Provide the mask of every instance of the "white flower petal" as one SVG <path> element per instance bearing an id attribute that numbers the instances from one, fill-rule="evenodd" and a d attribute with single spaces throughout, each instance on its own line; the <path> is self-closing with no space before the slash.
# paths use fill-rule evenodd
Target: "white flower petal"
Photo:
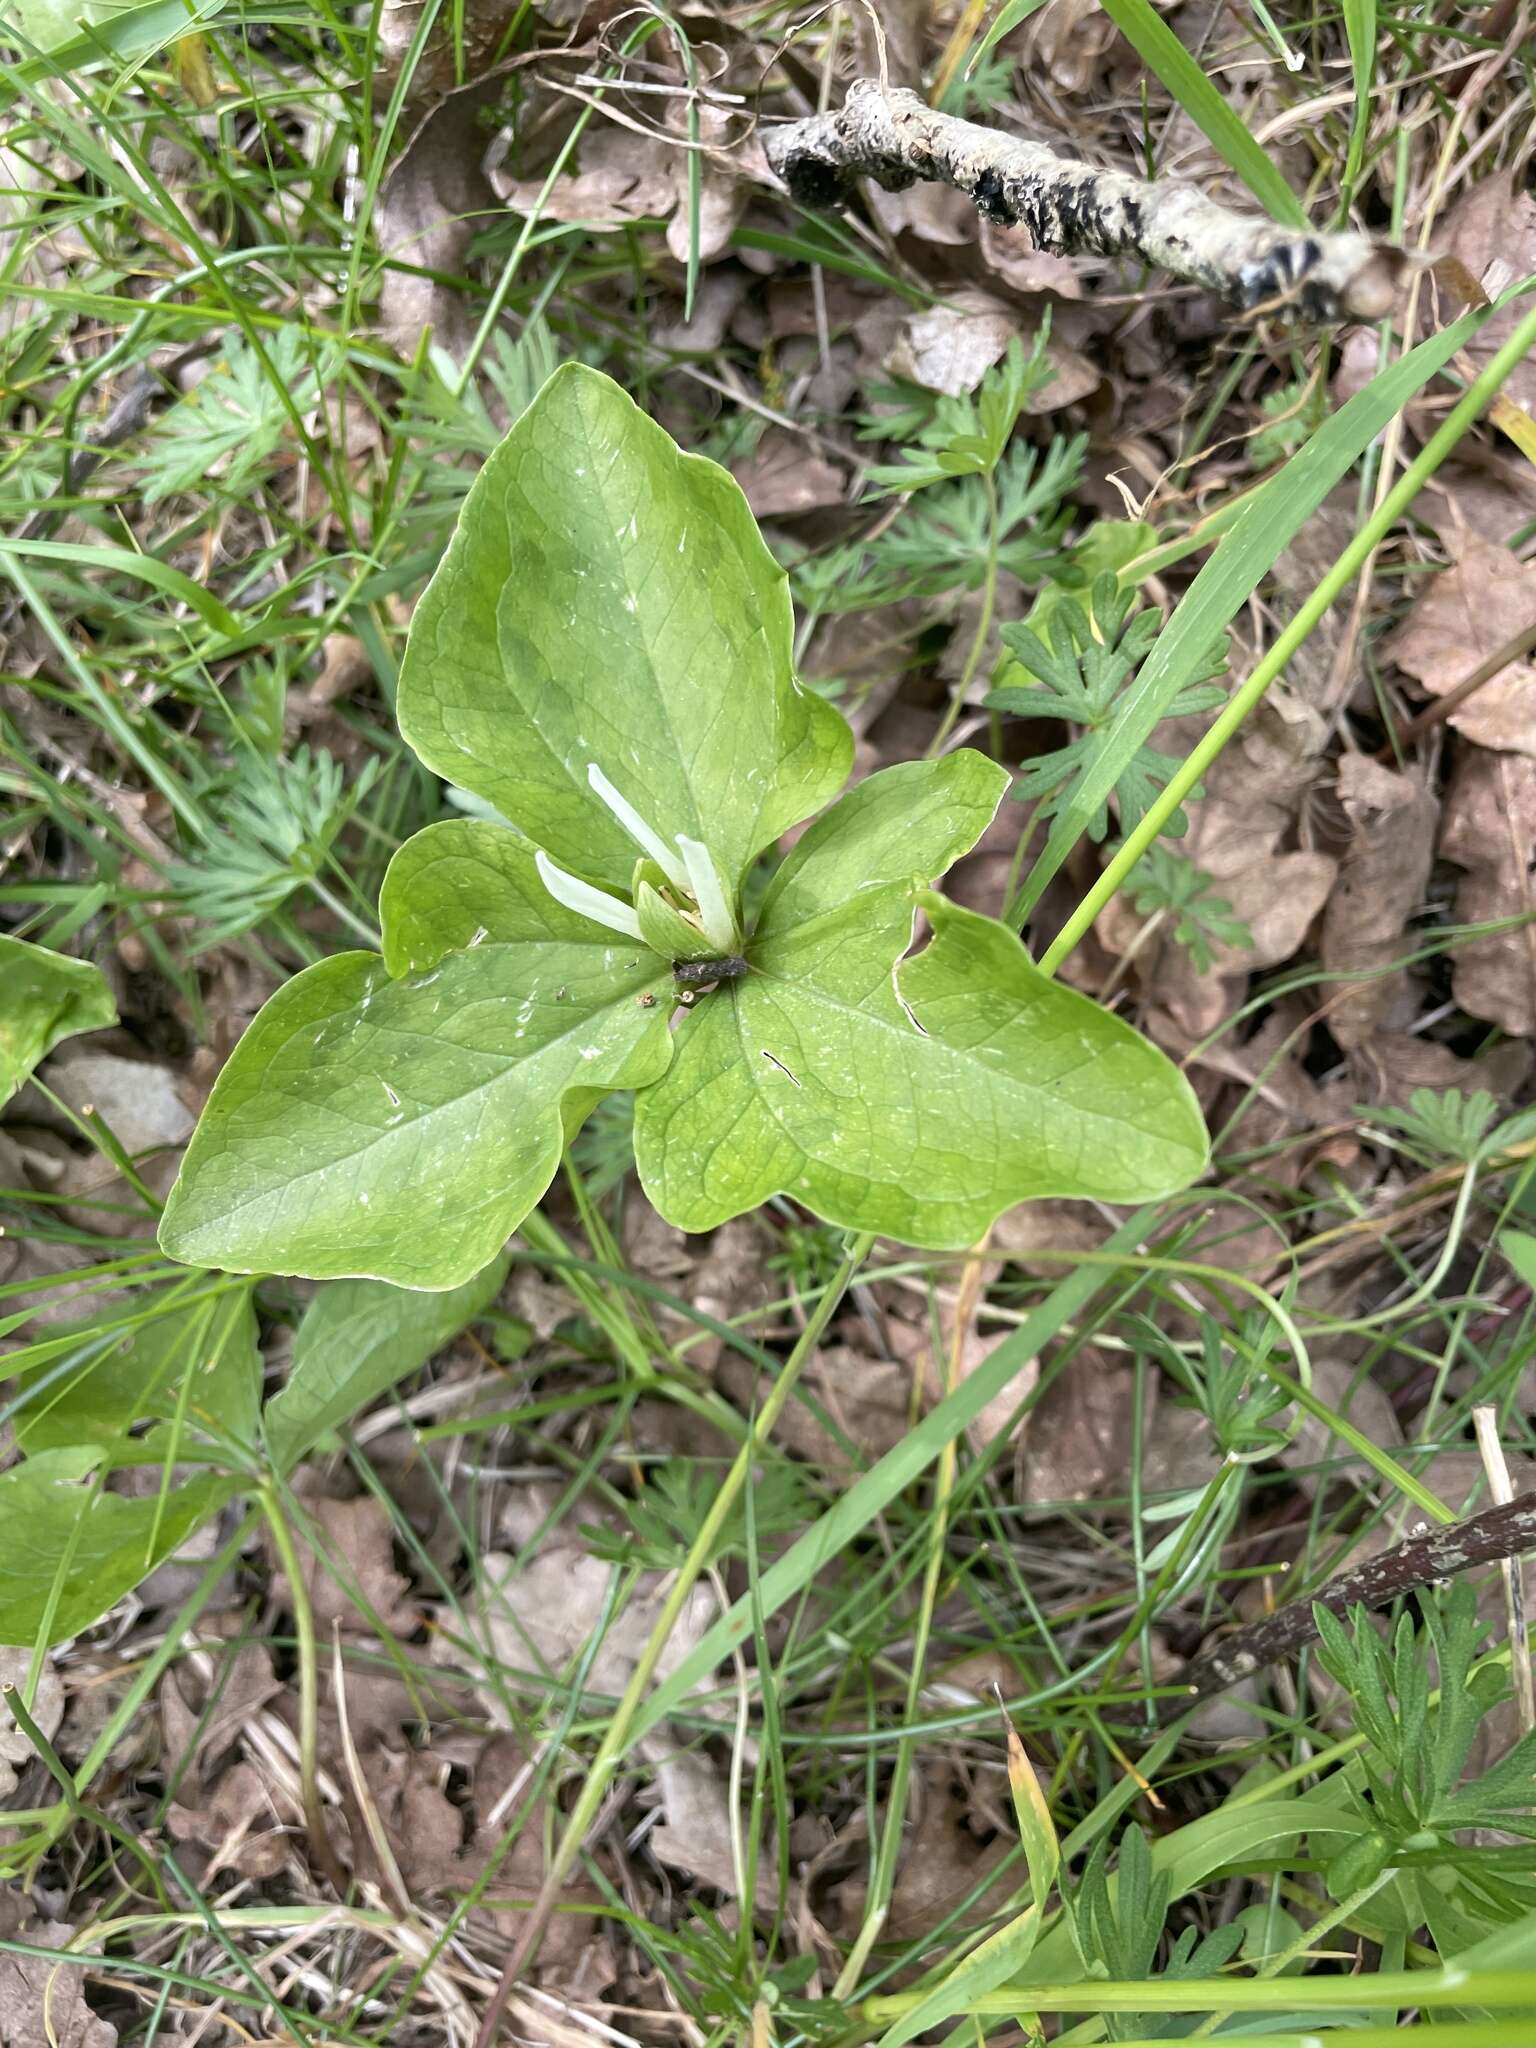
<path id="1" fill-rule="evenodd" d="M 661 868 L 676 888 L 687 889 L 688 873 L 677 854 L 618 791 L 594 762 L 588 766 L 588 779 L 591 787 L 631 837 Z"/>
<path id="2" fill-rule="evenodd" d="M 538 871 L 550 895 L 565 907 L 599 924 L 643 943 L 639 922 L 633 909 L 606 893 L 559 868 L 541 848 L 534 853 Z"/>
<path id="3" fill-rule="evenodd" d="M 678 845 L 687 869 L 689 889 L 698 907 L 699 921 L 706 936 L 722 955 L 734 955 L 740 942 L 740 935 L 729 905 L 724 887 L 710 852 L 702 842 L 680 835 Z"/>

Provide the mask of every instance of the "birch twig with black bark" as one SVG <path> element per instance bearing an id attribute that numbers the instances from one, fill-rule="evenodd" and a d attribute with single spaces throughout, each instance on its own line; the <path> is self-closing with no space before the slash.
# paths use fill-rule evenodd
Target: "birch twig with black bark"
<path id="1" fill-rule="evenodd" d="M 769 164 L 794 199 L 821 210 L 844 205 L 861 176 L 896 191 L 920 180 L 947 184 L 965 193 L 990 221 L 1026 225 L 1038 248 L 1054 254 L 1129 256 L 1208 288 L 1250 310 L 1278 302 L 1296 306 L 1310 317 L 1378 319 L 1390 312 L 1407 255 L 1360 233 L 1299 231 L 1224 207 L 1187 180 L 1146 180 L 1061 157 L 1045 146 L 932 110 L 915 92 L 866 79 L 851 83 L 841 109 L 787 124 L 763 135 Z"/>

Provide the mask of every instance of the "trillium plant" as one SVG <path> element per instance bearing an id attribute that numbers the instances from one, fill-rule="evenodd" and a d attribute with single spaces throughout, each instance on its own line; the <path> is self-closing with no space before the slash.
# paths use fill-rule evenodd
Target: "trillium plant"
<path id="1" fill-rule="evenodd" d="M 838 797 L 852 767 L 852 733 L 837 709 L 796 682 L 789 587 L 728 473 L 684 452 L 602 374 L 575 364 L 558 370 L 483 467 L 414 620 L 399 682 L 399 725 L 424 764 L 477 799 L 480 814 L 431 825 L 399 849 L 381 890 L 382 954 L 346 952 L 303 971 L 264 1007 L 219 1077 L 164 1212 L 161 1246 L 186 1264 L 451 1289 L 485 1268 L 550 1185 L 566 1143 L 607 1091 L 635 1090 L 635 1151 L 643 1189 L 669 1223 L 701 1232 L 780 1193 L 833 1223 L 935 1249 L 972 1245 L 1005 1207 L 1043 1195 L 1134 1202 L 1183 1187 L 1204 1168 L 1207 1138 L 1193 1094 L 1172 1064 L 1126 1023 L 1039 972 L 1010 928 L 949 902 L 931 886 L 985 831 L 1009 782 L 999 764 L 969 749 L 881 770 Z M 805 819 L 813 820 L 764 882 L 761 866 Z"/>

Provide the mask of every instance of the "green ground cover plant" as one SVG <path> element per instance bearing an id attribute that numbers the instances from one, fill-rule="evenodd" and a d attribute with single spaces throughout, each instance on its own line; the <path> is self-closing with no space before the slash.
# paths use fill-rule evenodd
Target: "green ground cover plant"
<path id="1" fill-rule="evenodd" d="M 13 8 L 0 89 L 0 2039 L 890 2048 L 916 2039 L 1526 2048 L 1536 2011 L 1528 1618 L 1498 1564 L 1533 1538 L 1517 1502 L 1491 1510 L 1477 1445 L 1529 1487 L 1536 1151 L 1521 1067 L 1533 1031 L 1462 970 L 1519 957 L 1530 906 L 1477 904 L 1449 826 L 1466 785 L 1491 775 L 1518 820 L 1520 749 L 1499 749 L 1394 666 L 1393 639 L 1488 536 L 1502 549 L 1493 611 L 1529 572 L 1516 405 L 1535 335 L 1523 210 L 1531 61 L 1513 9 L 1062 4 L 624 14 L 282 5 Z M 836 106 L 848 70 L 889 66 L 936 106 L 1160 177 L 1193 164 L 1202 184 L 1277 221 L 1366 228 L 1419 249 L 1498 187 L 1507 215 L 1486 290 L 1411 271 L 1400 304 L 1350 329 L 1270 308 L 1237 324 L 1131 263 L 1042 286 L 962 209 L 887 211 L 867 189 L 840 215 L 754 181 L 737 137 Z M 1414 868 L 1405 909 L 1361 950 L 1340 949 L 1328 910 L 1281 948 L 1211 819 L 1293 799 L 1275 872 L 1336 858 L 1356 905 Z M 964 391 L 933 390 L 887 341 L 981 287 L 1020 330 Z M 1372 773 L 1418 809 L 1366 889 Z M 1279 1661 L 1187 1693 L 1275 1616 L 1300 1621 Z M 146 1139 L 110 1063 L 167 1080 L 168 1123 Z M 1423 1550 L 1511 1512 L 1515 1535 L 1461 1564 Z M 510 185 L 454 185 L 493 135 Z M 787 439 L 806 508 L 758 454 Z M 1379 1564 L 1368 1607 L 1326 1603 Z"/>

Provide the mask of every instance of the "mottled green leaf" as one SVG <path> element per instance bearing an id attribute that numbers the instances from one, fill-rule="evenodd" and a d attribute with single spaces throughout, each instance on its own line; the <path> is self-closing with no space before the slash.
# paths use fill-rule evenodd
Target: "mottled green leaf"
<path id="1" fill-rule="evenodd" d="M 374 1280 L 341 1280 L 323 1287 L 307 1309 L 297 1333 L 287 1384 L 267 1405 L 264 1428 L 272 1460 L 281 1472 L 289 1472 L 309 1449 L 388 1388 L 425 1364 L 494 1300 L 506 1276 L 508 1261 L 504 1254 L 463 1285 L 438 1294 L 405 1290 Z"/>
<path id="2" fill-rule="evenodd" d="M 399 685 L 400 730 L 427 765 L 487 800 L 566 868 L 628 889 L 637 847 L 588 784 L 592 763 L 670 844 L 681 834 L 706 843 L 732 886 L 762 848 L 834 795 L 851 765 L 851 735 L 840 714 L 794 682 L 788 582 L 763 543 L 739 486 L 717 464 L 684 453 L 609 378 L 575 363 L 559 369 L 478 474 L 445 555 L 414 616 Z"/>
<path id="3" fill-rule="evenodd" d="M 109 1027 L 117 1022 L 116 1007 L 99 969 L 88 962 L 72 959 L 42 947 L 7 936 L 0 936 L 0 1105 L 9 1100 L 49 1051 L 63 1039 L 87 1031 Z"/>
<path id="4" fill-rule="evenodd" d="M 670 1053 L 665 1010 L 654 994 L 671 986 L 655 957 L 589 925 L 590 944 L 562 940 L 476 947 L 396 982 L 371 954 L 342 954 L 305 971 L 266 1004 L 219 1077 L 161 1219 L 161 1248 L 189 1264 L 334 1277 L 369 1277 L 433 1291 L 456 1287 L 483 1269 L 545 1190 L 559 1162 L 565 1093 L 640 1084 L 660 1073 Z"/>
<path id="5" fill-rule="evenodd" d="M 182 1547 L 199 1524 L 234 1492 L 238 1481 L 204 1476 L 181 1481 L 149 1497 L 131 1497 L 103 1490 L 100 1447 L 78 1446 L 40 1453 L 0 1475 L 0 1538 L 6 1565 L 0 1576 L 0 1644 L 50 1644 L 68 1638 L 100 1617 L 159 1563 Z"/>
<path id="6" fill-rule="evenodd" d="M 186 1303 L 146 1304 L 144 1319 L 131 1329 L 104 1330 L 90 1321 L 77 1326 L 78 1349 L 68 1364 L 54 1357 L 34 1396 L 15 1415 L 16 1442 L 28 1455 L 79 1444 L 116 1445 L 134 1423 L 154 1419 L 176 1422 L 191 1436 L 248 1453 L 256 1448 L 261 1365 L 250 1287 L 245 1284 Z"/>

